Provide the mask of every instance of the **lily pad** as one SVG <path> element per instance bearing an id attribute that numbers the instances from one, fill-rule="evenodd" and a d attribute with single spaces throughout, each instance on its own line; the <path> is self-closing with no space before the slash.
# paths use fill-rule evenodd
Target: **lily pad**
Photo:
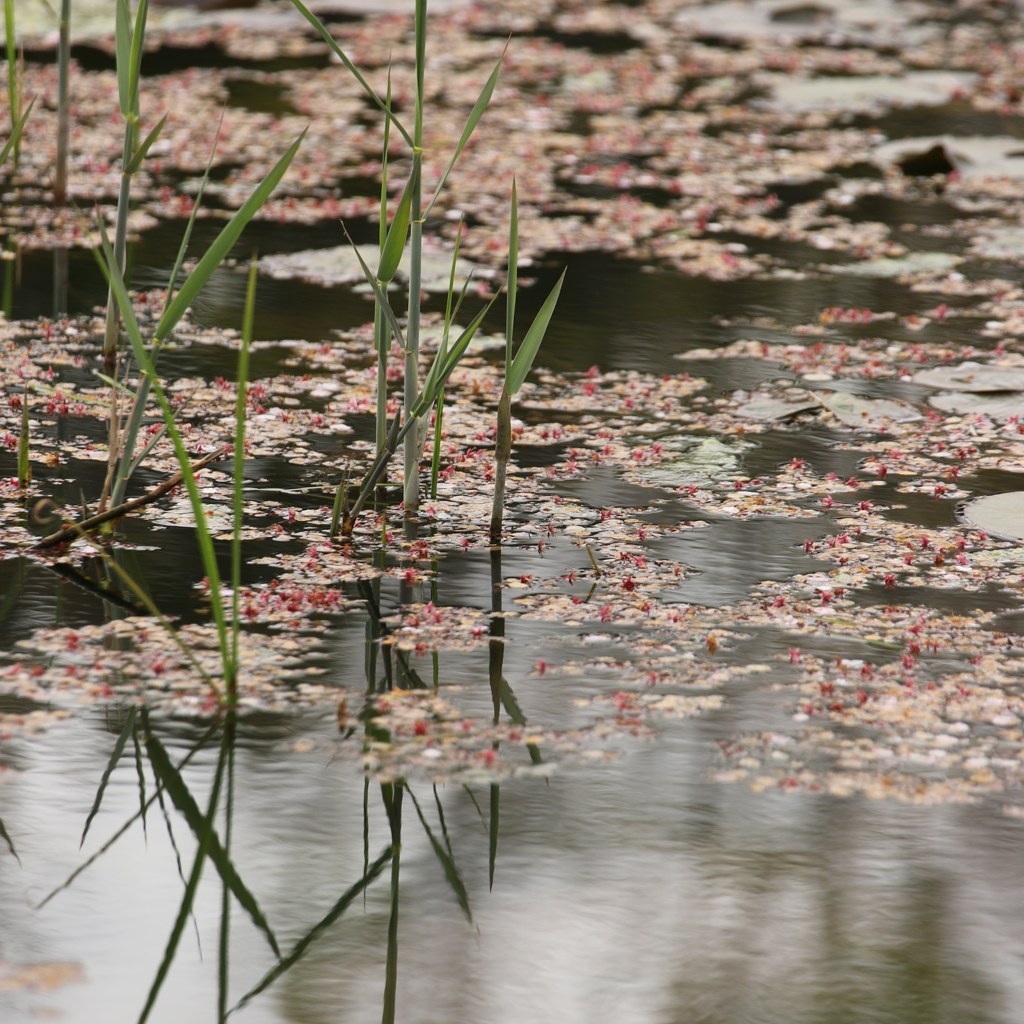
<path id="1" fill-rule="evenodd" d="M 939 366 L 920 371 L 913 376 L 914 383 L 950 391 L 986 393 L 1024 391 L 1024 367 L 1011 367 L 977 363 L 968 361 L 955 366 Z"/>
<path id="2" fill-rule="evenodd" d="M 735 443 L 725 443 L 713 437 L 682 437 L 666 445 L 666 452 L 660 463 L 639 467 L 630 475 L 648 485 L 670 488 L 686 485 L 707 486 L 731 477 L 738 472 L 740 464 L 740 453 L 748 446 Z"/>
<path id="3" fill-rule="evenodd" d="M 832 266 L 828 268 L 832 272 L 855 276 L 885 278 L 897 278 L 918 273 L 934 273 L 950 269 L 961 262 L 960 257 L 950 253 L 929 251 L 909 254 L 899 258 L 880 258 L 848 264 Z"/>
<path id="4" fill-rule="evenodd" d="M 848 426 L 875 429 L 884 427 L 888 424 L 912 422 L 921 420 L 922 416 L 915 408 L 907 403 L 886 399 L 870 399 L 843 392 L 815 393 L 821 404 L 841 422 Z"/>
<path id="5" fill-rule="evenodd" d="M 1024 490 L 986 496 L 966 503 L 957 509 L 958 517 L 968 525 L 985 530 L 988 534 L 998 537 L 1015 540 L 1024 540 Z"/>
<path id="6" fill-rule="evenodd" d="M 305 250 L 284 254 L 271 254 L 260 259 L 259 265 L 262 272 L 276 279 L 298 279 L 328 287 L 339 285 L 365 283 L 365 277 L 356 254 L 349 244 L 323 249 Z M 451 253 L 440 249 L 423 248 L 421 269 L 423 289 L 429 291 L 446 291 L 450 280 L 451 264 Z M 478 271 L 478 266 L 461 257 L 456 264 L 456 286 L 460 287 L 473 271 Z M 379 263 L 379 248 L 371 244 L 359 246 L 359 251 L 372 270 Z M 399 267 L 398 276 L 408 280 L 410 255 L 407 251 Z"/>
<path id="7" fill-rule="evenodd" d="M 943 392 L 932 397 L 929 401 L 930 405 L 944 412 L 960 414 L 973 414 L 986 416 L 993 420 L 1008 420 L 1014 417 L 1024 418 L 1024 395 L 1015 393 Z"/>
<path id="8" fill-rule="evenodd" d="M 938 105 L 948 101 L 950 96 L 969 89 L 976 79 L 976 75 L 941 71 L 921 71 L 903 75 L 829 76 L 802 78 L 786 74 L 771 75 L 768 80 L 774 97 L 766 103 L 773 110 L 802 112 L 822 109 L 857 110 L 885 105 L 932 104 Z"/>
<path id="9" fill-rule="evenodd" d="M 734 409 L 736 416 L 765 422 L 789 420 L 804 412 L 813 411 L 821 406 L 821 401 L 810 392 L 802 389 L 793 389 L 783 397 L 775 397 L 764 395 L 758 395 Z"/>

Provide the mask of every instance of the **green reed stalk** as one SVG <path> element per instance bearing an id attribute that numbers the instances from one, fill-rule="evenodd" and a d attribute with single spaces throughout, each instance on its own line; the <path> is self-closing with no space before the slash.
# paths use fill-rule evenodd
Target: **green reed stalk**
<path id="1" fill-rule="evenodd" d="M 374 336 L 377 355 L 376 450 L 378 454 L 383 450 L 387 433 L 387 371 L 391 340 L 391 333 L 381 305 L 375 301 L 374 314 Z M 382 253 L 387 239 L 388 176 L 391 120 L 386 116 L 384 124 L 384 135 L 382 148 L 379 229 L 379 248 Z M 389 68 L 386 98 L 386 109 L 390 112 L 392 99 L 392 88 L 391 73 Z"/>
<path id="2" fill-rule="evenodd" d="M 16 171 L 20 162 L 20 133 L 16 130 L 21 114 L 21 101 L 19 83 L 16 36 L 15 32 L 15 17 L 13 0 L 4 0 L 4 13 L 6 56 L 8 67 L 8 97 L 13 143 L 13 164 Z"/>
<path id="3" fill-rule="evenodd" d="M 17 453 L 17 466 L 18 486 L 21 491 L 27 491 L 31 482 L 32 474 L 30 456 L 29 414 L 28 391 L 26 387 L 22 395 L 22 414 Z"/>
<path id="4" fill-rule="evenodd" d="M 251 343 L 253 338 L 255 298 L 258 267 L 257 259 L 254 255 L 250 261 L 237 374 L 235 424 L 231 566 L 232 611 L 231 622 L 231 651 L 232 661 L 236 668 L 239 664 L 241 557 L 241 545 L 244 509 L 245 439 L 246 432 L 247 396 Z M 227 695 L 229 706 L 234 707 L 237 703 L 237 675 L 229 682 Z"/>
<path id="5" fill-rule="evenodd" d="M 565 276 L 565 270 L 543 304 L 518 349 L 513 356 L 513 332 L 518 283 L 517 265 L 518 257 L 518 206 L 516 185 L 513 179 L 511 203 L 506 319 L 505 374 L 497 411 L 495 480 L 490 527 L 490 545 L 501 545 L 507 468 L 512 446 L 511 401 L 521 387 L 534 362 L 555 309 Z"/>
<path id="6" fill-rule="evenodd" d="M 56 164 L 53 190 L 55 205 L 62 206 L 66 204 L 68 179 L 67 170 L 70 128 L 69 88 L 71 0 L 62 0 L 59 30 L 58 57 L 58 116 Z"/>
<path id="7" fill-rule="evenodd" d="M 406 418 L 409 418 L 418 398 L 419 386 L 419 346 L 421 306 L 420 297 L 422 274 L 422 187 L 424 88 L 426 53 L 426 26 L 427 0 L 417 0 L 415 11 L 415 73 L 416 83 L 412 162 L 412 177 L 416 184 L 412 199 L 410 243 L 410 271 L 408 289 L 408 308 L 403 401 Z M 404 504 L 407 515 L 416 512 L 419 502 L 419 465 L 422 448 L 422 438 L 418 430 L 409 433 L 404 443 Z"/>

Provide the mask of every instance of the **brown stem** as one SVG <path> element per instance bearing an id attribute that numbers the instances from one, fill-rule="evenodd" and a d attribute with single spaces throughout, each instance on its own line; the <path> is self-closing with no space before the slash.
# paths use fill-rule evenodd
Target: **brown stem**
<path id="1" fill-rule="evenodd" d="M 36 541 L 31 548 L 35 550 L 47 549 L 59 545 L 71 543 L 79 537 L 94 530 L 105 523 L 122 517 L 161 498 L 181 484 L 185 474 L 180 470 L 146 494 L 76 522 L 64 523 L 61 529 Z M 193 464 L 191 468 L 194 473 L 229 453 L 232 449 L 233 445 L 223 445 L 221 448 L 203 457 Z"/>

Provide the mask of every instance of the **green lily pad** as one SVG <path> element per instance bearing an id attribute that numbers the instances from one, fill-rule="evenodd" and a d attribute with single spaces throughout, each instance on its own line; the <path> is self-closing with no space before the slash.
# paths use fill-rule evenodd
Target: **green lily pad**
<path id="1" fill-rule="evenodd" d="M 1016 491 L 982 497 L 966 503 L 957 509 L 958 517 L 968 525 L 981 529 L 994 536 L 1014 540 L 1024 540 L 1024 491 Z"/>
<path id="2" fill-rule="evenodd" d="M 954 366 L 939 366 L 920 371 L 913 376 L 914 383 L 950 391 L 985 393 L 1024 391 L 1024 367 L 1011 367 L 977 363 L 968 361 Z"/>

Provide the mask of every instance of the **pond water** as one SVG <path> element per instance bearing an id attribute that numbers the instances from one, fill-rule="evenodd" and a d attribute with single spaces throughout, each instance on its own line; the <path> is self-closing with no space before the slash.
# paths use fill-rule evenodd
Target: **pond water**
<path id="1" fill-rule="evenodd" d="M 941 725 L 967 725 L 952 688 L 1017 692 L 1022 608 L 1013 547 L 977 548 L 987 581 L 903 572 L 912 561 L 951 562 L 956 501 L 1018 488 L 1018 455 L 939 477 L 952 452 L 936 447 L 919 488 L 886 430 L 855 435 L 840 418 L 776 419 L 702 443 L 751 392 L 795 386 L 927 406 L 928 391 L 904 373 L 844 377 L 781 355 L 770 346 L 813 345 L 834 310 L 876 311 L 885 326 L 852 316 L 825 339 L 840 346 L 913 345 L 928 311 L 943 308 L 928 324 L 928 351 L 996 348 L 978 326 L 997 315 L 947 279 L 843 272 L 866 253 L 824 250 L 806 238 L 759 234 L 738 220 L 716 238 L 764 271 L 724 281 L 633 252 L 543 250 L 531 264 L 517 315 L 528 324 L 564 266 L 567 283 L 540 358 L 538 397 L 518 411 L 526 425 L 585 423 L 583 439 L 528 435 L 516 449 L 518 471 L 549 474 L 508 511 L 509 537 L 499 555 L 478 544 L 441 543 L 419 558 L 395 542 L 363 559 L 384 573 L 369 581 L 336 569 L 337 604 L 319 625 L 262 620 L 251 630 L 254 679 L 267 664 L 279 691 L 225 722 L 171 681 L 140 718 L 119 674 L 133 637 L 112 628 L 146 614 L 144 596 L 185 630 L 210 620 L 193 530 L 179 512 L 125 520 L 114 560 L 139 586 L 133 591 L 101 557 L 54 564 L 8 549 L 0 563 L 0 1011 L 2 1022 L 137 1020 L 164 957 L 199 846 L 192 825 L 217 786 L 231 803 L 218 825 L 237 887 L 227 898 L 208 858 L 150 1021 L 169 1024 L 200 1016 L 267 1024 L 384 1021 L 679 1024 L 1017 1024 L 1024 1019 L 1024 837 L 1020 721 L 1000 706 L 969 725 L 985 752 L 949 766 L 917 732 L 894 739 L 863 720 L 825 719 L 835 686 L 852 708 L 876 671 L 896 693 L 942 689 Z M 247 461 L 245 497 L 256 505 L 240 581 L 250 596 L 290 586 L 327 531 L 331 493 L 322 468 L 280 451 Z M 785 219 L 803 203 L 854 226 L 882 222 L 918 253 L 966 254 L 969 240 L 950 227 L 966 214 L 938 190 L 871 191 L 879 170 L 865 163 L 864 175 L 771 183 Z M 375 739 L 374 700 L 402 702 L 404 691 L 436 699 L 422 732 L 441 722 L 449 698 L 464 718 L 544 733 L 533 746 L 497 732 L 469 769 L 439 780 L 424 757 L 396 777 L 364 772 L 363 742 Z M 296 374 L 296 344 L 323 344 L 365 324 L 373 308 L 363 290 L 261 277 L 252 381 Z M 6 319 L 87 316 L 107 293 L 91 253 L 23 252 Z M 617 401 L 631 378 L 675 380 L 684 372 L 707 382 L 698 397 L 669 395 L 694 413 L 686 427 L 646 410 L 608 413 L 609 443 L 659 451 L 602 464 L 591 436 L 601 428 L 601 392 L 589 407 L 542 403 L 592 377 Z M 896 137 L 963 131 L 997 135 L 1002 123 L 959 100 L 840 119 Z M 101 423 L 84 421 L 69 457 L 34 469 L 38 493 L 72 509 L 98 491 L 105 466 L 81 448 L 105 440 Z M 332 247 L 341 241 L 336 219 L 308 224 L 254 223 L 231 256 Z M 165 218 L 132 241 L 130 265 L 136 288 L 164 287 L 184 224 Z M 239 326 L 246 277 L 236 265 L 220 269 L 194 305 L 193 324 L 229 333 Z M 167 350 L 159 368 L 170 378 L 235 379 L 237 354 L 229 338 Z M 530 41 L 626 60 L 641 41 L 623 31 L 560 28 L 556 18 L 527 30 Z M 293 111 L 286 87 L 239 78 L 227 91 L 231 106 L 275 115 Z M 345 436 L 308 434 L 311 446 L 340 457 L 372 441 L 372 417 L 362 408 L 345 415 Z M 162 49 L 158 69 L 224 63 L 222 50 L 190 43 Z M 711 698 L 696 717 L 642 710 L 661 695 Z M 425 605 L 468 622 L 452 639 L 424 633 Z M 988 647 L 952 649 L 927 623 L 948 621 Z M 614 602 L 657 581 L 657 618 Z M 602 184 L 565 189 L 565 202 L 601 202 L 619 188 Z M 445 533 L 443 513 L 407 527 L 408 543 Z M 5 524 L 41 536 L 49 529 L 26 507 Z M 757 506 L 762 479 L 783 482 L 785 501 Z M 44 682 L 32 697 L 15 688 L 24 661 Z M 280 56 L 237 63 L 261 71 L 307 65 Z M 886 546 L 884 568 L 856 561 L 873 538 Z M 373 240 L 377 226 L 357 217 L 345 224 L 359 243 Z M 17 476 L 16 444 L 0 449 L 0 478 Z M 957 282 L 985 280 L 990 265 L 959 263 Z M 804 466 L 830 488 L 789 486 Z M 765 352 L 719 358 L 752 337 Z M 200 221 L 194 245 L 201 251 L 219 228 Z M 808 719 L 838 744 L 804 741 Z M 366 176 L 354 176 L 347 194 L 373 194 Z M 594 539 L 607 521 L 625 524 L 607 543 Z M 837 201 L 834 190 L 851 179 L 864 190 Z M 978 784 L 934 799 L 950 779 Z M 102 807 L 82 834 L 106 770 Z M 66 380 L 86 386 L 88 369 L 66 368 Z M 505 314 L 493 312 L 483 326 L 501 335 Z M 40 721 L 6 731 L 4 714 Z M 156 486 L 164 474 L 143 470 L 138 486 Z M 1010 260 L 998 269 L 1019 284 L 1020 267 Z M 634 575 L 614 575 L 614 549 Z M 160 657 L 144 673 L 159 687 Z"/>

